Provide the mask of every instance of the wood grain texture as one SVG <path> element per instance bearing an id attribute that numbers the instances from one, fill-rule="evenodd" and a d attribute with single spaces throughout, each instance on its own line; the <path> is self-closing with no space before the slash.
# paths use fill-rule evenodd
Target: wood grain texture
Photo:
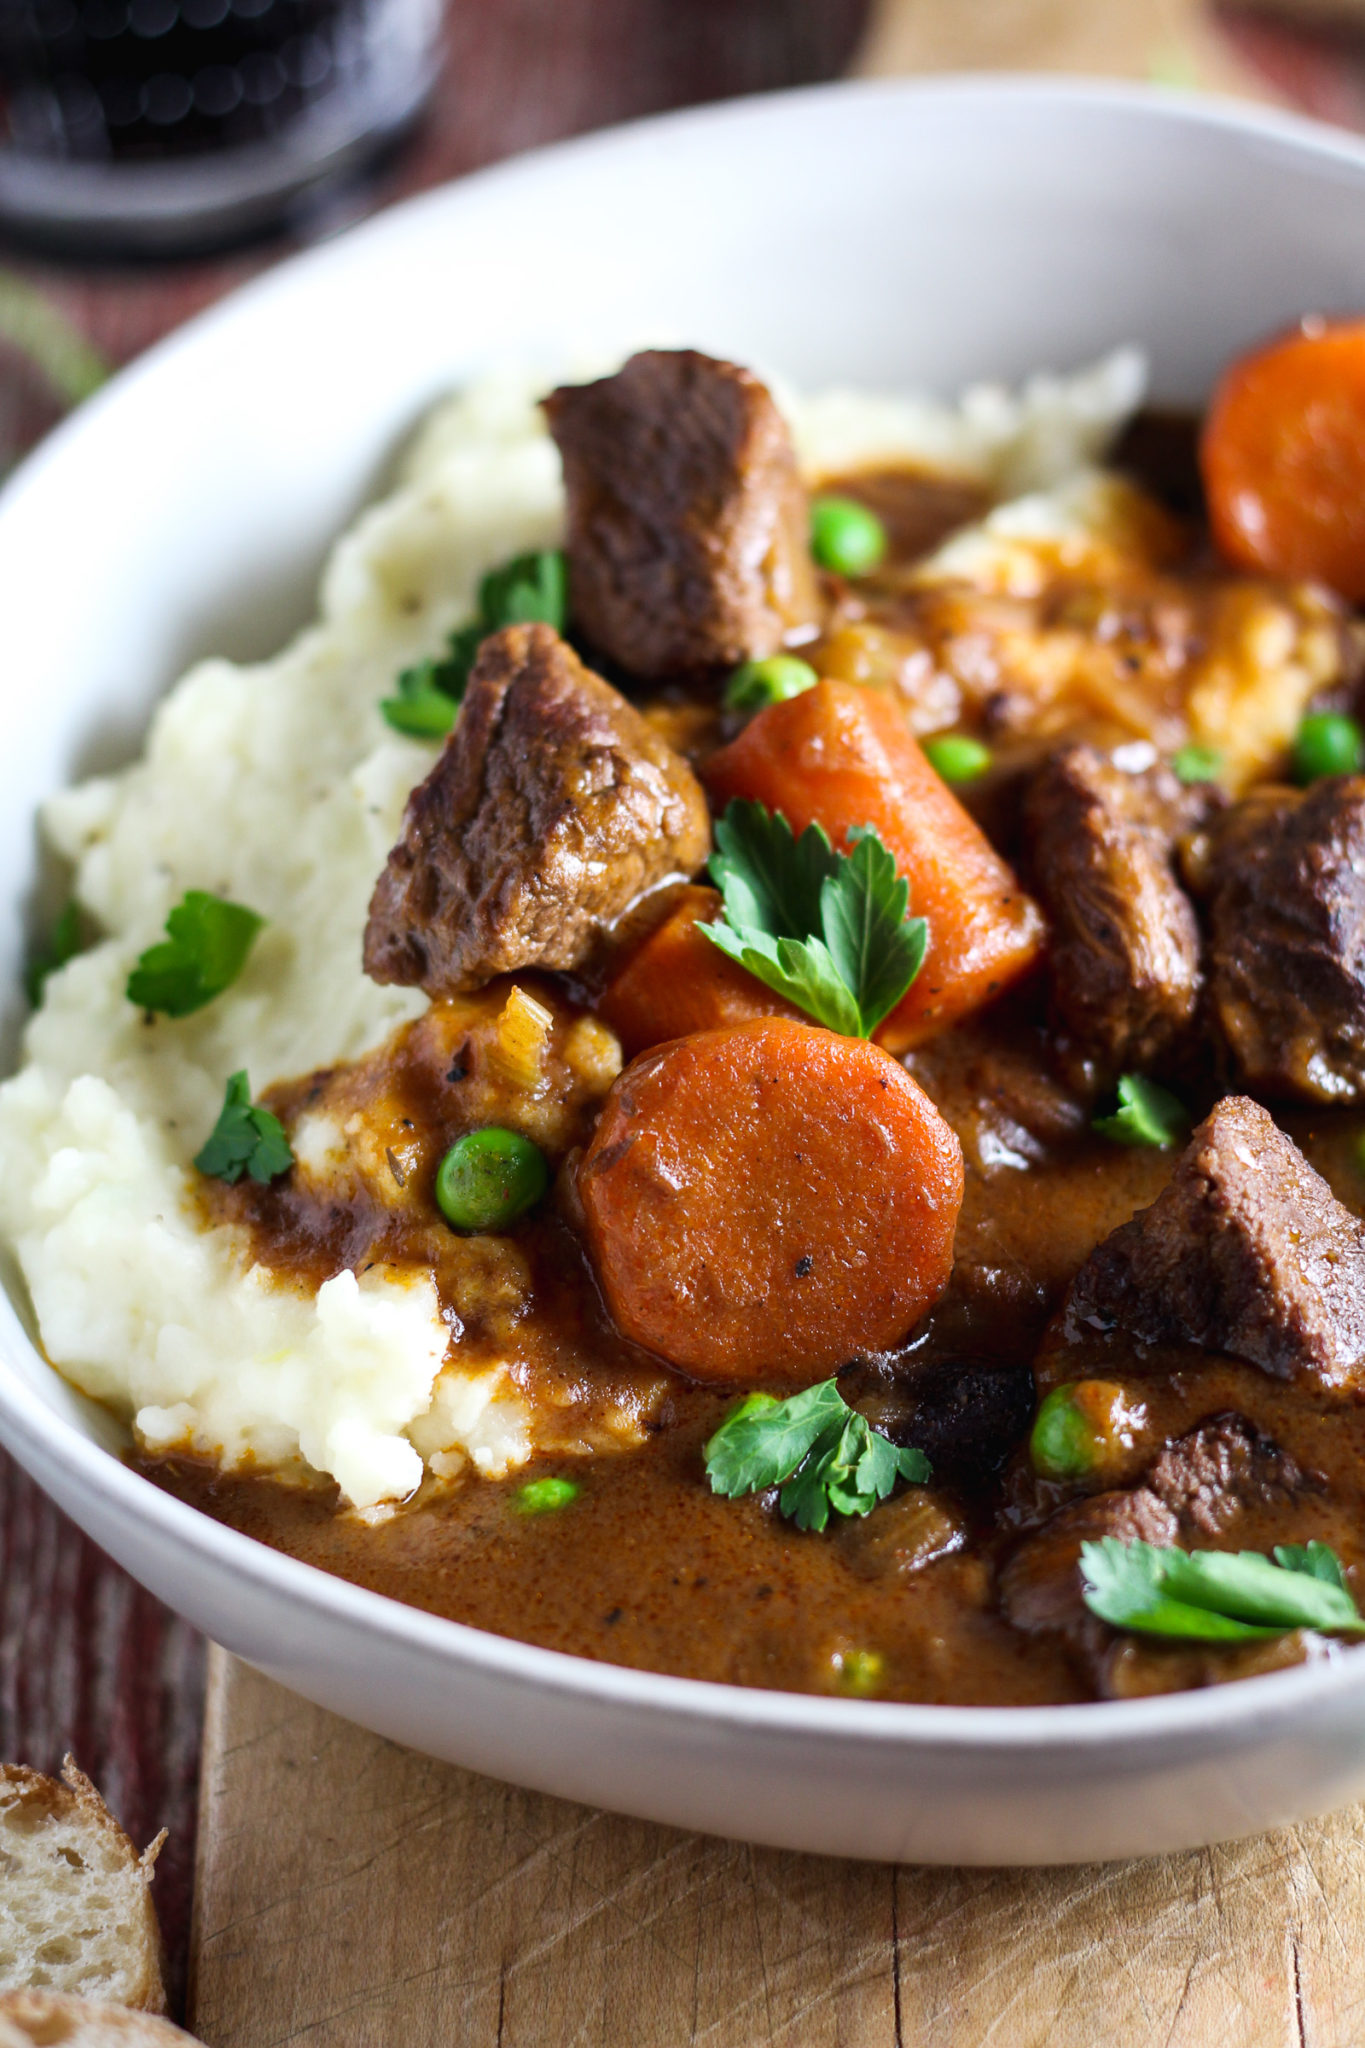
<path id="1" fill-rule="evenodd" d="M 54 1773 L 70 1750 L 140 1848 L 165 1825 L 170 1835 L 158 1864 L 154 1895 L 167 1946 L 167 1992 L 176 2011 L 183 2001 L 190 1909 L 204 1663 L 201 1638 L 95 1549 L 5 1454 L 0 1451 L 0 1758 Z"/>
<path id="2" fill-rule="evenodd" d="M 609 1816 L 491 1782 L 403 1751 L 300 1701 L 220 1652 L 212 1653 L 201 1815 L 194 2021 L 208 2048 L 542 2048 L 984 2048 L 1346 2048 L 1365 2037 L 1365 1809 L 1224 1848 L 1129 1864 L 1015 1872 L 857 1865 L 758 1849 Z"/>

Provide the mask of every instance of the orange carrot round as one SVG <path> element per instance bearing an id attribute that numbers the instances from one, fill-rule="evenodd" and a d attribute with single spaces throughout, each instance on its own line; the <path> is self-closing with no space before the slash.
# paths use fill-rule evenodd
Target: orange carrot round
<path id="1" fill-rule="evenodd" d="M 1321 582 L 1353 601 L 1365 600 L 1365 319 L 1330 323 L 1317 320 L 1235 361 L 1221 377 L 1209 409 L 1201 440 L 1200 459 L 1213 536 L 1226 559 L 1240 568 Z"/>
<path id="2" fill-rule="evenodd" d="M 877 690 L 826 679 L 800 695 L 762 710 L 733 742 L 710 757 L 703 774 L 715 798 L 749 797 L 785 814 L 795 833 L 818 821 L 841 851 L 851 829 L 873 826 L 909 884 L 909 913 L 928 919 L 928 943 L 917 981 L 876 1033 L 878 1042 L 899 1053 L 985 1003 L 1025 973 L 1040 951 L 1045 928 L 1041 912 L 922 753 L 895 701 Z"/>
<path id="3" fill-rule="evenodd" d="M 880 1047 L 789 1019 L 767 1018 L 674 1040 L 632 1063 L 613 1086 L 578 1177 L 590 1249 L 609 1308 L 624 1333 L 698 1381 L 802 1387 L 826 1376 L 858 1354 L 889 1349 L 901 1340 L 948 1284 L 964 1168 L 958 1139 L 917 1083 Z"/>
<path id="4" fill-rule="evenodd" d="M 597 1005 L 598 1013 L 619 1038 L 627 1059 L 670 1039 L 767 1015 L 799 1016 L 798 1010 L 715 947 L 700 928 L 720 915 L 721 897 L 714 889 L 690 885 L 678 891 L 678 900 L 654 932 L 640 944 L 604 991 Z"/>

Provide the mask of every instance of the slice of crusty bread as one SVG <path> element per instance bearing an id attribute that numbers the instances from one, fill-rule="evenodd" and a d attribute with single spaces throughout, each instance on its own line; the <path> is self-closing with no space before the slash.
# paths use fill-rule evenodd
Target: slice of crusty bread
<path id="1" fill-rule="evenodd" d="M 165 2019 L 60 1993 L 28 1990 L 0 1994 L 0 2048 L 178 2048 L 197 2048 L 190 2037 Z"/>
<path id="2" fill-rule="evenodd" d="M 148 2013 L 165 2012 L 159 1932 L 148 1887 L 163 1835 L 140 1856 L 93 1786 L 67 1757 L 61 1783 L 20 1766 L 0 1766 L 0 1992 L 32 1988 L 89 1996 Z"/>

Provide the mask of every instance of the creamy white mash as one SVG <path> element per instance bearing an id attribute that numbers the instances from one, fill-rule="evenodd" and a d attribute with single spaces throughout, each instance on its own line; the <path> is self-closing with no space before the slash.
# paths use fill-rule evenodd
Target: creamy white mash
<path id="1" fill-rule="evenodd" d="M 245 1235 L 232 1227 L 205 1228 L 192 1199 L 192 1160 L 215 1121 L 227 1074 L 246 1067 L 252 1088 L 364 1053 L 426 1006 L 420 992 L 376 986 L 361 973 L 361 936 L 371 889 L 397 832 L 408 791 L 429 770 L 435 747 L 395 737 L 377 709 L 400 668 L 433 649 L 471 612 L 480 574 L 515 552 L 557 543 L 563 518 L 558 460 L 526 380 L 499 376 L 441 407 L 414 441 L 393 494 L 364 514 L 336 548 L 323 579 L 318 620 L 275 660 L 247 667 L 214 660 L 195 667 L 164 699 L 136 765 L 54 797 L 42 813 L 46 838 L 73 866 L 75 896 L 106 937 L 51 978 L 25 1038 L 23 1069 L 0 1089 L 0 1231 L 18 1253 L 48 1356 L 73 1383 L 126 1417 L 143 1447 L 205 1452 L 229 1467 L 311 1465 L 362 1509 L 407 1495 L 424 1471 L 504 1473 L 533 1454 L 540 1417 L 503 1368 L 463 1364 L 429 1280 L 387 1268 L 337 1275 L 313 1293 L 252 1263 Z M 1126 350 L 1071 379 L 1036 379 L 1020 394 L 975 390 L 957 406 L 840 391 L 810 400 L 782 394 L 803 462 L 813 475 L 885 458 L 913 459 L 982 480 L 999 496 L 1064 488 L 1066 520 L 1077 519 L 1075 480 L 1142 396 L 1142 361 Z M 182 1020 L 145 1016 L 125 998 L 128 973 L 186 889 L 206 889 L 252 907 L 268 920 L 239 981 L 206 1008 Z"/>

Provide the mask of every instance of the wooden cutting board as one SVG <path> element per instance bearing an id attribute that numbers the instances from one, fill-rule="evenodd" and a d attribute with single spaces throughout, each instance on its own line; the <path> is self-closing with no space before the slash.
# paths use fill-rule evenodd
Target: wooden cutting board
<path id="1" fill-rule="evenodd" d="M 217 1650 L 211 1660 L 200 1826 L 191 2024 L 214 2048 L 782 2048 L 1244 2048 L 1354 2048 L 1365 2039 L 1365 1808 L 1239 1845 L 1123 1865 L 1007 1872 L 850 1864 L 755 1848 L 613 1817 L 495 1783 L 402 1750 L 312 1707 Z"/>

